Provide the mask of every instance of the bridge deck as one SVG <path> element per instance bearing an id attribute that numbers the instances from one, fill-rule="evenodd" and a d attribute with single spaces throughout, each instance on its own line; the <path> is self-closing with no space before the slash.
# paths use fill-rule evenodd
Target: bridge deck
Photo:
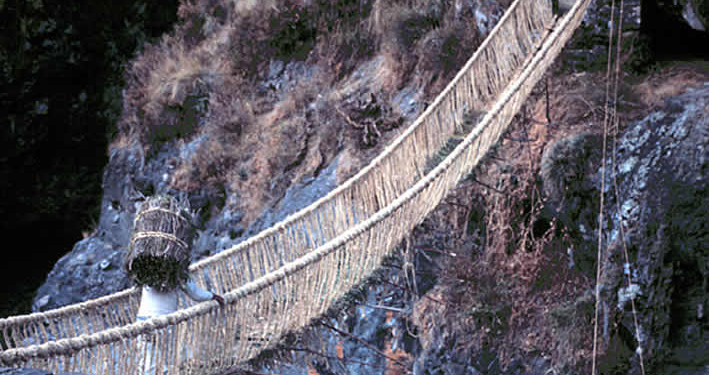
<path id="1" fill-rule="evenodd" d="M 77 371 L 95 374 L 118 374 L 137 373 L 142 360 L 147 359 L 171 373 L 199 374 L 222 371 L 256 356 L 261 350 L 276 345 L 284 333 L 303 327 L 376 269 L 391 249 L 445 197 L 458 181 L 472 169 L 501 135 L 526 98 L 580 22 L 590 0 L 580 0 L 555 25 L 550 1 L 518 0 L 513 3 L 490 35 L 446 88 L 417 120 L 366 168 L 322 199 L 238 246 L 192 265 L 191 273 L 204 286 L 208 280 L 225 296 L 228 305 L 220 309 L 214 301 L 191 306 L 172 314 L 134 323 L 139 294 L 137 290 L 130 290 L 52 311 L 2 319 L 0 325 L 8 349 L 0 353 L 0 364 L 44 368 L 55 371 Z M 487 114 L 445 160 L 428 173 L 423 173 L 426 159 L 437 152 L 459 128 L 465 111 L 483 108 Z"/>

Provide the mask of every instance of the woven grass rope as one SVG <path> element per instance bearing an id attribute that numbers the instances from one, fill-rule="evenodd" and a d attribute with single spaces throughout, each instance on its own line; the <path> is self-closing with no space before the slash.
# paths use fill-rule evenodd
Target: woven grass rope
<path id="1" fill-rule="evenodd" d="M 219 292 L 225 293 L 227 307 L 219 309 L 215 302 L 202 303 L 168 315 L 137 323 L 125 322 L 135 307 L 135 290 L 55 311 L 0 320 L 0 328 L 6 335 L 6 343 L 16 348 L 0 352 L 0 363 L 45 368 L 55 371 L 78 371 L 100 374 L 136 373 L 133 356 L 119 353 L 135 353 L 139 336 L 155 341 L 156 350 L 150 355 L 171 374 L 196 374 L 213 373 L 254 357 L 261 351 L 276 344 L 285 333 L 305 325 L 378 267 L 383 258 L 455 185 L 456 181 L 472 168 L 499 137 L 530 91 L 580 22 L 590 0 L 580 0 L 541 45 L 542 35 L 551 24 L 551 7 L 548 1 L 516 0 L 491 35 L 446 89 L 408 131 L 363 171 L 328 196 L 239 246 L 191 266 L 192 276 L 203 285 L 209 277 Z M 486 115 L 454 150 L 429 173 L 423 176 L 426 159 L 438 153 L 460 125 L 463 113 L 476 107 L 484 110 Z M 493 103 L 474 100 L 483 97 L 499 99 Z M 476 58 L 487 63 L 478 66 Z M 35 344 L 24 347 L 31 338 Z M 499 65 L 487 65 L 494 60 Z"/>
<path id="2" fill-rule="evenodd" d="M 143 202 L 135 215 L 133 232 L 128 251 L 125 257 L 124 264 L 126 272 L 137 285 L 148 285 L 162 291 L 170 290 L 185 282 L 188 277 L 188 270 L 190 255 L 190 245 L 194 231 L 190 219 L 190 209 L 188 200 L 179 200 L 169 196 L 152 196 Z"/>

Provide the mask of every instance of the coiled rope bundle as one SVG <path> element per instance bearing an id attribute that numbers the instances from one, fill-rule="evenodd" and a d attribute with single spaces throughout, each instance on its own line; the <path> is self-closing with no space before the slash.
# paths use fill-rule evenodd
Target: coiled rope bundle
<path id="1" fill-rule="evenodd" d="M 191 220 L 189 202 L 185 200 L 179 201 L 171 196 L 155 196 L 147 199 L 141 206 L 135 216 L 133 232 L 129 248 L 124 260 L 124 266 L 127 273 L 137 285 L 148 285 L 162 291 L 174 289 L 187 279 L 190 256 L 190 246 L 194 232 Z"/>

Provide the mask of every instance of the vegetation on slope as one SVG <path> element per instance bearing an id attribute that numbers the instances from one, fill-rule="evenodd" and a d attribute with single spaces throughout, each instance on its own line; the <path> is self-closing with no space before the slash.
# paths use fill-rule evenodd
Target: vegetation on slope
<path id="1" fill-rule="evenodd" d="M 408 84 L 420 87 L 422 100 L 430 99 L 448 82 L 482 38 L 468 14 L 457 14 L 452 2 L 362 0 L 329 2 L 270 1 L 232 3 L 221 1 L 183 3 L 180 9 L 181 24 L 159 43 L 147 47 L 128 72 L 129 84 L 117 148 L 135 137 L 150 154 L 173 141 L 195 144 L 194 153 L 185 161 L 175 161 L 177 170 L 172 186 L 186 191 L 209 183 L 240 192 L 247 222 L 255 218 L 267 201 L 279 198 L 290 183 L 317 173 L 337 155 L 343 155 L 338 176 L 345 179 L 392 138 L 400 109 L 393 105 L 395 95 Z M 603 115 L 602 73 L 572 74 L 552 78 L 551 125 L 546 124 L 541 87 L 530 100 L 531 117 L 525 109 L 497 149 L 425 222 L 426 229 L 412 242 L 425 242 L 425 237 L 446 233 L 451 242 L 437 251 L 457 255 L 442 268 L 436 298 L 419 300 L 413 316 L 424 343 L 429 324 L 427 303 L 435 299 L 444 303 L 444 315 L 458 338 L 450 349 L 457 354 L 495 353 L 500 367 L 524 364 L 527 358 L 549 358 L 553 372 L 588 372 L 590 365 L 593 310 L 592 282 L 595 263 L 588 240 L 569 223 L 582 219 L 593 232 L 598 197 L 588 189 L 586 171 L 597 168 L 598 158 L 591 155 L 579 165 L 579 172 L 550 182 L 552 175 L 538 179 L 545 144 L 584 133 L 584 144 L 596 145 Z M 638 117 L 643 84 L 620 87 L 627 118 Z M 599 350 L 609 371 L 616 365 L 614 355 L 628 349 L 617 339 Z M 562 210 L 546 206 L 549 189 L 563 202 L 584 200 L 584 204 L 565 204 Z M 567 56 L 555 68 L 579 67 L 579 62 Z M 451 148 L 440 150 L 443 158 Z"/>
<path id="2" fill-rule="evenodd" d="M 604 105 L 604 72 L 569 72 L 555 75 L 573 56 L 562 55 L 535 90 L 496 148 L 490 151 L 484 160 L 424 222 L 412 243 L 425 243 L 427 238 L 444 232 L 451 240 L 436 251 L 454 255 L 443 265 L 438 286 L 429 295 L 446 301 L 444 305 L 422 297 L 414 306 L 414 322 L 423 333 L 443 327 L 452 338 L 449 348 L 455 358 L 467 358 L 477 368 L 491 366 L 502 372 L 534 365 L 540 356 L 549 362 L 548 373 L 588 373 L 591 367 L 595 297 L 596 243 L 600 197 L 593 181 L 597 181 L 601 158 Z M 656 68 L 656 72 L 645 77 L 622 73 L 619 91 L 619 115 L 621 127 L 645 116 L 663 103 L 663 99 L 681 93 L 688 87 L 701 85 L 709 76 L 706 63 L 680 63 Z M 634 350 L 632 334 L 615 321 L 611 312 L 609 327 L 601 318 L 598 354 L 599 371 L 606 374 L 627 373 Z M 424 347 L 434 344 L 429 333 L 420 334 Z M 605 270 L 604 283 L 615 274 L 620 270 Z M 644 363 L 663 361 L 660 354 Z M 675 314 L 681 317 L 686 307 L 680 307 Z M 550 90 L 547 108 L 546 87 Z"/>
<path id="3" fill-rule="evenodd" d="M 482 39 L 466 8 L 456 10 L 452 1 L 319 0 L 306 2 L 291 0 L 250 1 L 210 1 L 182 2 L 179 9 L 180 24 L 159 42 L 147 46 L 128 71 L 123 115 L 118 124 L 120 134 L 112 146 L 119 147 L 135 140 L 152 156 L 166 143 L 175 141 L 192 146 L 193 152 L 187 160 L 174 160 L 177 171 L 171 184 L 175 189 L 188 190 L 209 184 L 241 193 L 239 208 L 244 211 L 246 221 L 254 219 L 265 203 L 281 197 L 287 186 L 307 175 L 316 175 L 343 149 L 346 161 L 338 172 L 338 178 L 345 179 L 381 149 L 380 137 L 388 139 L 403 120 L 400 108 L 392 105 L 392 100 L 406 84 L 415 87 L 414 97 L 422 101 L 432 98 L 453 76 Z"/>

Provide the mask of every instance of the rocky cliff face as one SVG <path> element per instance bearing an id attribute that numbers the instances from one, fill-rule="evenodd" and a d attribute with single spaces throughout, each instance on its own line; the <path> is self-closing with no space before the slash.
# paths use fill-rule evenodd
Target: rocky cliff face
<path id="1" fill-rule="evenodd" d="M 661 363 L 665 363 L 657 373 L 678 373 L 682 367 L 695 368 L 696 373 L 705 373 L 709 366 L 709 327 L 705 312 L 709 302 L 709 253 L 707 223 L 709 148 L 709 81 L 702 86 L 666 100 L 665 105 L 642 120 L 631 125 L 618 143 L 616 168 L 608 174 L 605 186 L 609 197 L 602 241 L 608 246 L 601 264 L 605 271 L 600 282 L 603 293 L 602 313 L 604 338 L 618 350 L 633 353 L 630 373 L 640 373 L 638 361 L 641 349 L 647 368 L 654 368 Z M 633 306 L 629 297 L 635 298 Z"/>
<path id="2" fill-rule="evenodd" d="M 597 262 L 599 209 L 601 190 L 602 136 L 585 131 L 603 129 L 588 123 L 577 128 L 561 125 L 557 130 L 529 128 L 537 142 L 558 132 L 567 133 L 533 152 L 541 156 L 541 169 L 553 165 L 555 173 L 540 174 L 544 205 L 530 233 L 549 219 L 556 230 L 540 229 L 535 236 L 542 249 L 521 251 L 519 246 L 493 256 L 477 253 L 482 235 L 468 234 L 449 224 L 443 229 L 460 235 L 459 245 L 440 247 L 458 255 L 452 264 L 441 266 L 441 283 L 415 302 L 410 317 L 416 326 L 418 350 L 414 356 L 413 373 L 428 374 L 565 374 L 589 372 L 592 350 L 596 266 L 600 264 L 598 323 L 598 367 L 601 374 L 641 374 L 640 354 L 646 373 L 679 374 L 706 374 L 709 369 L 706 310 L 709 297 L 707 286 L 707 190 L 709 75 L 705 74 L 682 94 L 670 96 L 641 119 L 629 123 L 619 135 L 617 145 L 608 147 L 604 191 L 605 196 L 601 260 Z M 468 224 L 480 232 L 493 231 L 494 220 L 485 221 L 486 227 L 475 217 L 486 208 L 472 205 Z M 509 167 L 498 170 L 496 176 L 524 182 L 524 175 Z M 509 139 L 502 141 L 501 149 L 517 150 Z M 466 202 L 467 197 L 459 194 L 448 199 Z M 440 207 L 439 214 L 449 216 L 451 208 Z M 511 154 L 498 150 L 495 159 Z M 494 242 L 484 251 L 495 252 Z M 517 195 L 513 184 L 507 194 Z M 612 146 L 612 132 L 607 140 Z"/>
<path id="3" fill-rule="evenodd" d="M 338 83 L 332 93 L 318 95 L 312 90 L 323 85 L 322 60 L 313 52 L 307 64 L 288 54 L 286 61 L 274 59 L 262 64 L 264 72 L 246 83 L 254 85 L 242 93 L 252 101 L 234 101 L 231 83 L 204 77 L 198 82 L 186 83 L 187 78 L 167 76 L 172 92 L 152 98 L 142 92 L 149 83 L 132 76 L 127 89 L 123 123 L 144 126 L 139 129 L 126 129 L 112 144 L 103 177 L 100 219 L 93 233 L 75 245 L 73 250 L 60 259 L 38 291 L 33 304 L 33 311 L 41 311 L 92 298 L 125 288 L 127 283 L 120 268 L 120 258 L 129 239 L 137 203 L 145 196 L 153 194 L 185 195 L 198 213 L 200 229 L 193 250 L 193 261 L 233 246 L 323 196 L 380 151 L 404 120 L 411 121 L 422 109 L 423 90 L 441 84 L 442 75 L 425 84 L 412 80 L 393 92 L 387 91 L 380 79 L 398 79 L 392 70 L 390 56 L 362 56 L 349 78 Z M 499 4 L 463 2 L 453 7 L 446 3 L 430 4 L 405 14 L 412 19 L 395 20 L 408 30 L 433 34 L 426 43 L 438 44 L 440 36 L 428 23 L 445 21 L 456 27 L 464 15 L 474 15 L 477 29 L 488 31 L 503 11 Z M 166 59 L 169 64 L 186 64 L 185 69 L 194 69 L 193 61 L 175 61 L 174 53 L 162 45 L 148 48 L 134 63 L 131 73 L 137 76 L 152 60 Z M 331 22 L 330 15 L 321 15 L 317 4 L 310 4 L 314 9 L 296 7 L 281 14 L 268 14 L 263 17 L 283 17 L 289 22 L 309 14 L 316 22 Z M 168 130 L 150 122 L 148 109 L 164 104 L 164 116 L 175 123 Z M 185 5 L 179 12 L 186 20 L 180 29 L 192 27 L 190 14 L 197 16 L 202 11 Z M 362 1 L 361 17 L 372 16 L 372 2 Z M 185 38 L 185 44 L 196 49 L 197 42 L 179 31 L 173 38 Z M 199 39 L 215 37 L 214 30 L 204 24 Z M 253 10 L 236 9 L 228 16 L 237 18 Z M 221 7 L 214 5 L 214 22 L 227 22 L 224 17 L 215 15 Z M 213 99 L 207 98 L 209 90 L 220 93 Z M 351 123 L 366 123 L 361 132 Z M 446 77 L 455 71 L 444 65 Z M 416 43 L 420 37 L 415 38 L 401 43 Z M 141 103 L 131 102 L 140 95 Z M 393 17 L 382 10 L 382 17 Z M 278 47 L 265 40 L 271 49 Z M 232 22 L 254 22 L 237 19 Z M 306 27 L 296 22 L 293 27 Z M 255 125 L 265 126 L 260 132 Z"/>

